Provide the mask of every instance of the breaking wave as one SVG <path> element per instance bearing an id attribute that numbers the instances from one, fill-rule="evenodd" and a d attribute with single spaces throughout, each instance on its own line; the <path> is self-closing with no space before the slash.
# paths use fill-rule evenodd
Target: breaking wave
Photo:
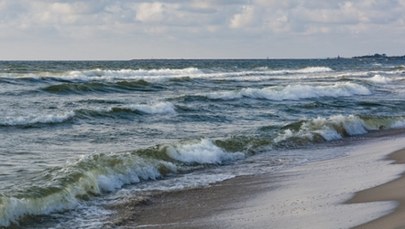
<path id="1" fill-rule="evenodd" d="M 205 166 L 222 165 L 243 159 L 263 147 L 274 146 L 286 144 L 295 145 L 304 142 L 330 141 L 341 139 L 347 136 L 353 136 L 365 134 L 369 132 L 384 129 L 405 128 L 405 117 L 373 117 L 350 115 L 335 115 L 328 117 L 320 117 L 292 123 L 283 127 L 273 127 L 272 131 L 277 130 L 274 136 L 269 139 L 269 135 L 250 137 L 234 137 L 227 139 L 213 141 L 207 138 L 174 144 L 159 145 L 152 147 L 129 152 L 105 154 L 96 154 L 84 156 L 63 166 L 44 171 L 34 186 L 30 186 L 21 191 L 5 193 L 0 197 L 0 226 L 8 226 L 25 216 L 47 214 L 74 208 L 93 196 L 101 195 L 117 191 L 125 185 L 136 184 L 140 182 L 159 179 L 172 174 L 190 172 Z M 263 128 L 264 131 L 269 128 Z"/>
<path id="2" fill-rule="evenodd" d="M 202 165 L 217 165 L 244 158 L 244 154 L 240 153 L 229 153 L 215 145 L 210 139 L 203 139 L 196 142 L 192 142 L 175 145 L 164 145 L 136 151 L 117 154 L 99 154 L 83 157 L 76 161 L 67 164 L 62 168 L 46 171 L 42 179 L 44 185 L 31 187 L 19 193 L 12 193 L 0 196 L 0 226 L 8 226 L 22 217 L 28 215 L 39 215 L 73 208 L 90 197 L 116 191 L 125 185 L 138 183 L 142 181 L 155 180 L 170 174 L 177 173 L 178 169 L 183 172 L 195 169 Z"/>
<path id="3" fill-rule="evenodd" d="M 301 121 L 287 125 L 283 129 L 274 140 L 275 143 L 295 139 L 304 139 L 310 141 L 314 141 L 323 140 L 328 141 L 341 139 L 347 136 L 353 136 L 360 135 L 379 130 L 386 129 L 405 128 L 405 117 L 371 117 L 350 115 L 346 116 L 342 115 L 335 115 L 327 118 L 321 117 L 305 121 Z"/>
<path id="4" fill-rule="evenodd" d="M 187 77 L 198 74 L 202 74 L 202 71 L 196 68 L 190 67 L 189 68 L 179 69 L 141 69 L 135 70 L 131 69 L 111 70 L 98 69 L 79 71 L 71 71 L 61 77 L 69 79 L 82 80 L 100 80 L 131 79 L 145 79 L 143 80 L 151 79 L 155 79 L 178 77 Z"/>
<path id="5" fill-rule="evenodd" d="M 219 164 L 225 161 L 231 161 L 237 159 L 241 159 L 245 156 L 241 153 L 235 153 L 231 154 L 226 152 L 222 149 L 217 146 L 211 141 L 207 139 L 203 139 L 200 143 L 194 144 L 189 144 L 176 146 L 168 148 L 168 154 L 171 158 L 187 163 L 212 164 Z"/>
<path id="6" fill-rule="evenodd" d="M 392 81 L 393 80 L 385 76 L 382 76 L 377 74 L 371 78 L 366 79 L 368 80 L 375 83 L 380 83 L 384 84 L 388 83 Z"/>
<path id="7" fill-rule="evenodd" d="M 144 80 L 134 80 L 128 81 L 124 81 L 110 82 L 93 82 L 95 81 L 87 82 L 79 82 L 75 83 L 73 82 L 47 86 L 41 89 L 44 91 L 51 93 L 60 94 L 75 93 L 79 94 L 89 92 L 102 92 L 104 93 L 109 92 L 132 91 L 132 90 L 139 91 L 151 91 L 161 89 L 156 85 L 154 85 Z"/>
<path id="8" fill-rule="evenodd" d="M 62 123 L 71 119 L 75 116 L 75 112 L 66 112 L 62 114 L 56 114 L 38 115 L 18 116 L 14 117 L 8 116 L 0 118 L 0 126 L 26 126 L 42 124 L 51 124 Z"/>
<path id="9" fill-rule="evenodd" d="M 168 102 L 158 102 L 160 103 L 152 104 L 143 104 L 128 106 L 129 109 L 139 111 L 143 113 L 150 114 L 176 114 L 175 106 L 172 103 Z"/>
<path id="10" fill-rule="evenodd" d="M 349 82 L 345 82 L 343 83 L 337 83 L 333 85 L 320 86 L 302 85 L 290 85 L 283 87 L 269 87 L 261 89 L 250 88 L 246 88 L 239 91 L 233 91 L 213 93 L 208 95 L 208 98 L 213 99 L 230 100 L 239 99 L 244 97 L 256 99 L 279 100 L 296 100 L 312 98 L 327 97 L 344 97 L 356 95 L 370 95 L 371 93 L 369 89 L 364 86 L 357 84 Z"/>
<path id="11" fill-rule="evenodd" d="M 299 69 L 270 69 L 267 67 L 256 68 L 255 70 L 237 69 L 207 70 L 205 71 L 201 69 L 193 67 L 189 67 L 180 69 L 172 69 L 168 68 L 156 69 L 103 69 L 99 68 L 86 70 L 79 70 L 63 72 L 42 72 L 22 74 L 5 73 L 1 74 L 0 78 L 23 79 L 31 78 L 32 79 L 52 79 L 56 80 L 85 82 L 92 81 L 104 81 L 108 82 L 117 81 L 138 81 L 142 84 L 146 81 L 150 81 L 166 79 L 181 78 L 189 77 L 192 78 L 226 78 L 230 76 L 278 75 L 295 74 L 312 74 L 328 72 L 333 72 L 332 68 L 320 66 L 316 66 L 312 67 L 307 67 Z M 140 85 L 131 85 L 133 84 L 128 85 L 117 83 L 117 85 L 102 85 L 101 83 L 93 83 L 88 85 L 78 84 L 68 85 L 70 84 L 65 84 L 50 86 L 44 89 L 44 90 L 52 92 L 67 91 L 79 91 L 96 90 L 101 87 L 111 86 L 121 88 L 121 87 L 125 88 Z"/>
<path id="12" fill-rule="evenodd" d="M 61 124 L 70 121 L 74 119 L 95 119 L 101 117 L 113 117 L 122 113 L 133 113 L 141 115 L 172 115 L 177 113 L 175 105 L 169 102 L 159 102 L 157 103 L 145 104 L 141 104 L 122 106 L 116 106 L 105 108 L 84 109 L 80 109 L 73 111 L 63 113 L 59 114 L 42 114 L 22 116 L 15 116 L 17 117 L 8 116 L 0 118 L 0 126 L 7 127 L 15 126 L 18 127 L 29 127 L 41 125 L 46 125 Z"/>
<path id="13" fill-rule="evenodd" d="M 316 66 L 312 67 L 307 67 L 299 69 L 291 69 L 277 70 L 267 71 L 267 73 L 274 74 L 303 74 L 316 73 L 331 72 L 334 70 L 330 68 L 322 66 Z"/>

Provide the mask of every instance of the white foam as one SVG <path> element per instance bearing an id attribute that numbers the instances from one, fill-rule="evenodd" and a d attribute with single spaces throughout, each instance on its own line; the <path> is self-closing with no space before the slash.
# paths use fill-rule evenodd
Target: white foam
<path id="1" fill-rule="evenodd" d="M 314 67 L 306 67 L 301 69 L 295 70 L 290 70 L 290 72 L 295 73 L 315 73 L 330 72 L 334 70 L 328 67 L 320 66 L 316 66 Z"/>
<path id="2" fill-rule="evenodd" d="M 221 92 L 214 92 L 207 95 L 208 98 L 211 99 L 229 100 L 233 100 L 243 98 L 243 97 L 242 93 L 238 93 L 233 91 L 225 91 Z"/>
<path id="3" fill-rule="evenodd" d="M 395 121 L 392 125 L 391 123 L 391 128 L 405 128 L 405 120 L 403 119 Z"/>
<path id="4" fill-rule="evenodd" d="M 230 161 L 244 158 L 244 153 L 228 153 L 223 150 L 214 144 L 211 140 L 207 139 L 202 139 L 200 142 L 187 144 L 182 144 L 174 146 L 169 146 L 167 149 L 167 154 L 172 158 L 178 161 L 188 163 L 211 164 L 220 164 L 227 161 Z"/>
<path id="5" fill-rule="evenodd" d="M 205 77 L 216 78 L 224 80 L 254 81 L 260 81 L 268 79 L 289 79 L 292 77 L 289 75 L 294 74 L 294 78 L 321 78 L 326 77 L 324 74 L 320 75 L 319 73 L 333 72 L 334 70 L 328 67 L 318 66 L 313 67 L 307 67 L 299 69 L 281 69 L 277 70 L 266 67 L 259 67 L 252 70 L 243 70 L 231 72 L 227 72 L 207 73 L 200 76 Z"/>
<path id="6" fill-rule="evenodd" d="M 379 202 L 355 204 L 341 204 L 350 198 L 355 192 L 376 186 L 394 179 L 405 171 L 404 165 L 395 164 L 383 159 L 385 155 L 405 147 L 405 137 L 380 140 L 349 147 L 328 148 L 318 149 L 335 155 L 350 154 L 348 156 L 336 159 L 311 163 L 280 172 L 281 181 L 271 180 L 277 188 L 270 189 L 266 192 L 260 193 L 253 198 L 233 206 L 232 210 L 217 214 L 211 218 L 210 222 L 216 225 L 226 225 L 230 228 L 267 228 L 270 224 L 272 228 L 309 228 L 313 229 L 324 228 L 350 228 L 377 218 L 392 211 L 398 205 L 392 202 Z M 317 153 L 313 149 L 306 151 L 300 150 L 300 154 L 310 154 Z"/>
<path id="7" fill-rule="evenodd" d="M 128 106 L 129 109 L 136 110 L 144 113 L 151 114 L 176 114 L 175 106 L 172 103 L 168 102 L 157 102 L 159 103 L 151 104 L 141 104 Z"/>
<path id="8" fill-rule="evenodd" d="M 84 80 L 84 81 L 91 80 L 105 80 L 128 79 L 143 79 L 148 80 L 169 78 L 178 77 L 193 77 L 191 76 L 202 74 L 200 70 L 196 68 L 190 67 L 191 68 L 177 69 L 168 69 L 170 68 L 162 69 L 136 69 L 138 70 L 131 69 L 109 70 L 99 69 L 76 71 L 71 71 L 61 75 L 60 77 L 69 79 Z"/>
<path id="9" fill-rule="evenodd" d="M 392 81 L 393 80 L 387 77 L 383 76 L 382 76 L 378 74 L 377 74 L 371 78 L 368 78 L 369 81 L 376 83 L 380 83 L 384 84 L 388 83 Z"/>
<path id="10" fill-rule="evenodd" d="M 270 69 L 267 67 L 261 67 L 255 68 L 257 71 L 266 73 L 267 74 L 277 75 L 282 74 L 301 74 L 316 73 L 331 72 L 334 70 L 329 67 L 323 66 L 314 66 L 310 67 L 306 67 L 299 69 L 282 69 L 278 70 Z"/>
<path id="11" fill-rule="evenodd" d="M 215 99 L 231 100 L 240 98 L 245 97 L 258 99 L 277 100 L 296 100 L 312 98 L 325 97 L 344 97 L 356 95 L 370 95 L 371 93 L 369 89 L 364 86 L 357 84 L 349 82 L 342 83 L 341 82 L 331 85 L 319 85 L 315 86 L 311 85 L 290 85 L 282 87 L 277 86 L 275 87 L 268 87 L 260 89 L 254 88 L 247 88 L 237 91 L 218 92 L 206 95 L 208 98 Z"/>
<path id="12" fill-rule="evenodd" d="M 20 198 L 0 196 L 0 226 L 7 226 L 14 222 L 24 215 L 38 215 L 45 214 L 66 209 L 71 209 L 80 204 L 80 200 L 76 197 L 90 194 L 98 194 L 115 191 L 124 185 L 137 183 L 143 180 L 154 180 L 162 176 L 158 169 L 164 167 L 167 171 L 176 172 L 177 168 L 173 163 L 149 159 L 145 159 L 128 153 L 120 155 L 99 155 L 95 157 L 89 156 L 83 156 L 80 160 L 69 163 L 63 168 L 62 172 L 64 176 L 71 173 L 75 174 L 78 172 L 82 172 L 80 179 L 73 183 L 65 184 L 63 190 L 36 198 Z"/>
<path id="13" fill-rule="evenodd" d="M 293 74 L 296 75 L 304 75 L 310 77 L 319 75 L 319 73 L 332 72 L 333 69 L 323 66 L 314 66 L 297 69 L 271 69 L 267 67 L 261 67 L 253 69 L 222 70 L 209 70 L 203 71 L 200 69 L 194 67 L 190 67 L 179 69 L 164 68 L 160 69 L 101 69 L 101 68 L 82 70 L 78 70 L 63 72 L 46 72 L 23 74 L 2 74 L 0 77 L 13 78 L 34 78 L 38 79 L 45 78 L 57 78 L 69 80 L 91 81 L 96 80 L 112 81 L 117 80 L 143 80 L 152 81 L 186 77 L 195 78 L 210 78 L 226 80 L 261 80 L 273 76 L 280 76 Z"/>
<path id="14" fill-rule="evenodd" d="M 42 115 L 40 114 L 36 115 L 18 116 L 14 117 L 8 116 L 1 118 L 0 119 L 0 125 L 13 126 L 19 126 L 37 124 L 57 123 L 61 123 L 74 117 L 75 114 L 72 110 L 71 112 L 67 112 L 60 114 L 50 114 Z"/>
<path id="15" fill-rule="evenodd" d="M 300 130 L 295 131 L 290 129 L 283 130 L 285 131 L 281 133 L 273 140 L 277 143 L 288 139 L 294 137 L 306 139 L 313 140 L 314 134 L 318 134 L 327 141 L 342 139 L 344 133 L 345 133 L 351 136 L 366 134 L 370 130 L 379 129 L 371 125 L 367 125 L 362 119 L 357 116 L 353 115 L 343 116 L 345 115 L 335 115 L 327 118 L 319 117 L 303 122 L 299 129 Z"/>

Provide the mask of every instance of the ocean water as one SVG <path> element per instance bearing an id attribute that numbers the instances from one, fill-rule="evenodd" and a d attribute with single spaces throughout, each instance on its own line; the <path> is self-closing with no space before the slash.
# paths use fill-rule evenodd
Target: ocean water
<path id="1" fill-rule="evenodd" d="M 351 59 L 265 60 L 144 60 L 122 61 L 78 61 L 0 62 L 0 227 L 15 226 L 26 228 L 99 228 L 109 224 L 110 217 L 114 212 L 110 205 L 154 191 L 170 191 L 203 186 L 240 175 L 274 171 L 312 161 L 335 157 L 340 155 L 326 155 L 316 148 L 321 144 L 338 142 L 346 138 L 361 137 L 373 132 L 405 128 L 405 58 L 358 58 Z M 299 148 L 314 148 L 313 154 L 301 153 Z"/>

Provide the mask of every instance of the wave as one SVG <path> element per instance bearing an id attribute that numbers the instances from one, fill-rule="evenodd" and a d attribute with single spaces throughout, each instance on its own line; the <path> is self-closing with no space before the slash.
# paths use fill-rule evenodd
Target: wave
<path id="1" fill-rule="evenodd" d="M 151 114 L 176 114 L 175 106 L 172 103 L 168 102 L 158 102 L 160 103 L 152 104 L 144 104 L 134 105 L 128 106 L 129 109 L 138 111 L 142 113 Z"/>
<path id="2" fill-rule="evenodd" d="M 331 72 L 334 70 L 329 67 L 319 66 L 315 66 L 313 67 L 307 67 L 299 69 L 294 70 L 294 69 L 276 70 L 271 71 L 268 73 L 277 74 L 301 74 L 318 73 Z"/>
<path id="3" fill-rule="evenodd" d="M 37 73 L 35 77 L 31 74 L 27 75 L 29 78 L 52 78 L 57 79 L 87 81 L 101 80 L 105 81 L 118 80 L 149 80 L 166 78 L 181 77 L 187 77 L 195 75 L 202 74 L 202 71 L 197 68 L 189 67 L 190 68 L 176 69 L 165 68 L 163 69 L 120 69 L 116 70 L 108 69 L 99 69 L 101 68 L 86 70 L 80 70 L 70 71 L 58 73 Z"/>
<path id="4" fill-rule="evenodd" d="M 169 102 L 159 102 L 157 103 L 145 104 L 141 104 L 122 106 L 115 106 L 104 108 L 83 109 L 79 109 L 74 111 L 65 112 L 60 114 L 43 114 L 23 116 L 16 116 L 14 117 L 8 116 L 0 118 L 0 127 L 30 127 L 44 125 L 48 125 L 61 124 L 76 119 L 93 119 L 103 117 L 109 117 L 114 118 L 118 115 L 125 113 L 133 113 L 141 115 L 171 115 L 176 114 L 176 106 Z"/>
<path id="5" fill-rule="evenodd" d="M 334 70 L 328 67 L 320 66 L 315 66 L 313 67 L 307 67 L 299 69 L 272 69 L 268 67 L 260 67 L 253 69 L 248 70 L 244 69 L 229 71 L 231 70 L 226 70 L 218 72 L 208 72 L 199 76 L 202 77 L 213 78 L 217 79 L 226 80 L 249 81 L 260 81 L 264 79 L 273 78 L 286 77 L 290 78 L 290 75 L 295 75 L 295 77 L 301 78 L 316 77 L 314 78 L 325 77 L 317 75 L 320 73 L 333 72 Z"/>
<path id="6" fill-rule="evenodd" d="M 356 95 L 370 95 L 371 93 L 369 89 L 364 86 L 357 84 L 349 82 L 340 82 L 333 85 L 320 86 L 304 85 L 290 85 L 283 87 L 275 86 L 277 87 L 267 87 L 262 89 L 248 88 L 243 89 L 239 91 L 235 91 L 219 92 L 210 94 L 206 97 L 212 99 L 231 100 L 243 98 L 244 97 L 256 99 L 279 100 L 296 100 L 312 98 L 327 97 L 344 97 Z"/>
<path id="7" fill-rule="evenodd" d="M 111 70 L 105 69 L 98 69 L 79 71 L 74 71 L 66 72 L 68 73 L 62 76 L 69 79 L 88 80 L 100 80 L 129 79 L 159 79 L 167 77 L 186 77 L 203 73 L 198 68 L 190 67 L 189 68 L 177 69 L 172 69 L 168 68 L 162 69 L 136 69 L 138 70 L 130 69 Z"/>
<path id="8" fill-rule="evenodd" d="M 134 90 L 139 91 L 152 91 L 157 90 L 162 88 L 148 82 L 144 80 L 132 80 L 130 81 L 106 82 L 93 82 L 95 81 L 87 82 L 75 83 L 73 82 L 47 86 L 41 89 L 44 91 L 51 93 L 59 94 L 76 93 L 81 94 L 79 93 L 92 92 L 111 92 L 130 91 Z"/>
<path id="9" fill-rule="evenodd" d="M 375 83 L 388 84 L 386 83 L 392 82 L 392 79 L 384 76 L 382 76 L 378 74 L 377 74 L 372 77 L 367 79 L 367 80 L 372 82 Z"/>
<path id="10" fill-rule="evenodd" d="M 23 116 L 12 117 L 8 116 L 1 118 L 0 119 L 0 126 L 28 126 L 42 124 L 53 124 L 62 123 L 67 121 L 71 119 L 75 116 L 75 112 L 66 112 L 62 114 L 35 115 Z"/>
<path id="11" fill-rule="evenodd" d="M 290 141 L 294 139 L 299 141 L 303 140 L 314 141 L 324 140 L 327 141 L 338 140 L 348 136 L 353 136 L 360 135 L 379 130 L 386 129 L 405 128 L 405 117 L 373 117 L 349 115 L 348 116 L 340 115 L 335 115 L 327 118 L 321 117 L 316 118 L 304 121 L 295 122 L 284 127 L 283 129 L 274 140 L 275 143 Z"/>
<path id="12" fill-rule="evenodd" d="M 77 113 L 84 117 L 91 118 L 99 116 L 110 116 L 116 113 L 127 113 L 148 114 L 176 114 L 176 107 L 173 103 L 167 102 L 156 102 L 158 103 L 143 104 L 139 104 L 119 106 L 114 106 L 106 108 L 102 108 L 89 110 L 85 109 L 86 110 L 78 110 Z"/>
<path id="13" fill-rule="evenodd" d="M 0 226 L 8 226 L 17 221 L 22 217 L 28 215 L 35 215 L 48 214 L 52 212 L 65 210 L 74 208 L 85 200 L 97 195 L 113 192 L 128 184 L 136 184 L 143 181 L 155 180 L 170 174 L 174 174 L 179 171 L 184 172 L 200 168 L 201 165 L 217 165 L 244 158 L 244 154 L 240 153 L 230 153 L 221 149 L 208 139 L 203 139 L 195 142 L 181 143 L 174 145 L 164 145 L 130 152 L 115 154 L 99 154 L 83 157 L 76 161 L 67 164 L 61 168 L 55 168 L 44 173 L 43 177 L 44 185 L 28 187 L 23 192 L 6 194 L 0 196 Z"/>
<path id="14" fill-rule="evenodd" d="M 1 73 L 0 78 L 17 79 L 53 80 L 58 81 L 78 81 L 82 82 L 93 81 L 103 81 L 128 80 L 154 80 L 170 78 L 177 78 L 188 77 L 203 74 L 203 72 L 197 68 L 191 67 L 186 68 L 178 69 L 163 68 L 161 69 L 101 69 L 101 68 L 82 70 L 76 70 L 61 72 L 43 72 L 21 73 Z"/>
<path id="15" fill-rule="evenodd" d="M 269 69 L 268 67 L 264 67 L 252 69 L 215 69 L 205 69 L 205 70 L 193 67 L 190 67 L 178 69 L 165 68 L 159 69 L 102 69 L 100 68 L 84 70 L 78 70 L 62 72 L 40 72 L 19 74 L 7 73 L 1 74 L 0 78 L 21 79 L 50 79 L 58 81 L 68 81 L 73 82 L 78 81 L 82 82 L 95 81 L 106 81 L 108 82 L 120 80 L 129 81 L 134 80 L 155 81 L 153 80 L 188 78 L 210 78 L 231 79 L 230 76 L 239 76 L 270 75 L 303 74 L 314 74 L 334 71 L 333 69 L 323 66 L 313 66 L 299 69 Z M 48 88 L 46 90 L 52 91 L 65 90 L 90 90 L 85 88 L 86 85 L 82 85 L 71 85 L 70 88 L 66 85 L 62 85 Z M 101 86 L 94 83 L 94 87 Z"/>
<path id="16" fill-rule="evenodd" d="M 226 152 L 222 149 L 217 146 L 211 141 L 207 139 L 203 139 L 200 143 L 194 144 L 189 144 L 171 147 L 168 148 L 168 154 L 171 158 L 187 163 L 212 164 L 219 164 L 225 161 L 231 161 L 236 159 L 240 159 L 244 158 L 244 155 L 240 153 L 235 153 L 231 154 Z"/>

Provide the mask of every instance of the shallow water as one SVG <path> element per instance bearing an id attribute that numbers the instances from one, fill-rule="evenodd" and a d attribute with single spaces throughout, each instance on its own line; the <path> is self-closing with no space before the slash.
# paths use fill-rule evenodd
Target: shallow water
<path id="1" fill-rule="evenodd" d="M 127 195 L 152 190 L 172 190 L 205 185 L 238 175 L 269 171 L 306 162 L 336 156 L 317 153 L 288 155 L 286 148 L 316 147 L 317 143 L 337 141 L 346 137 L 359 136 L 375 131 L 405 127 L 405 60 L 398 58 L 362 59 L 279 60 L 151 60 L 91 62 L 0 62 L 0 166 L 0 225 L 5 226 L 20 222 L 22 217 L 31 215 L 39 227 L 61 227 L 71 224 L 80 227 L 99 227 L 99 223 L 111 213 L 102 206 Z M 266 161 L 252 160 L 258 154 L 266 155 Z"/>

